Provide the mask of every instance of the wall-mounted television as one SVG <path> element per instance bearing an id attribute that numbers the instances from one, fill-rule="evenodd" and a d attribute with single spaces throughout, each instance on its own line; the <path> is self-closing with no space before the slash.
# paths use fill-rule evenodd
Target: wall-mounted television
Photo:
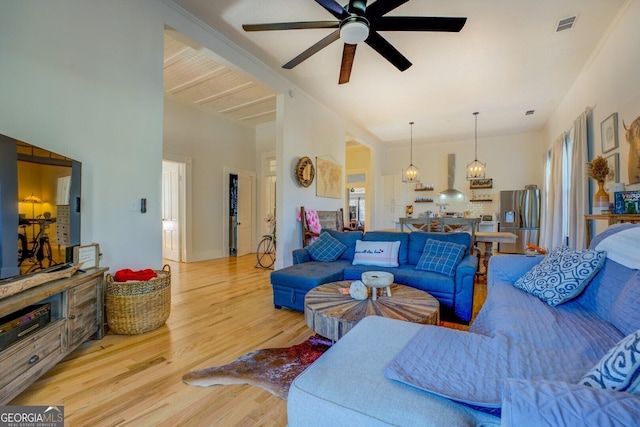
<path id="1" fill-rule="evenodd" d="M 55 153 L 32 144 L 0 134 L 0 284 L 26 275 L 55 269 L 67 265 L 71 260 L 72 247 L 80 244 L 80 229 L 81 163 L 62 154 Z"/>

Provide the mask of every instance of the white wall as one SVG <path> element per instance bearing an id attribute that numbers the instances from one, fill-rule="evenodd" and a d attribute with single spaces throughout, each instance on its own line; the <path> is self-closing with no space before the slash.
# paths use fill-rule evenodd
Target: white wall
<path id="1" fill-rule="evenodd" d="M 606 157 L 613 153 L 620 153 L 620 181 L 628 184 L 628 169 L 629 145 L 625 139 L 622 121 L 629 125 L 636 117 L 640 116 L 640 86 L 638 78 L 640 74 L 640 39 L 638 25 L 640 21 L 640 1 L 630 0 L 613 25 L 608 36 L 602 41 L 600 49 L 596 52 L 580 74 L 562 102 L 551 117 L 546 128 L 546 142 L 549 147 L 562 132 L 570 129 L 576 117 L 588 107 L 593 107 L 595 156 L 602 154 L 600 123 L 613 113 L 618 112 L 619 148 L 602 155 Z M 639 189 L 640 185 L 636 184 L 629 189 Z"/>
<path id="2" fill-rule="evenodd" d="M 224 167 L 256 172 L 255 155 L 254 130 L 215 116 L 196 107 L 165 98 L 164 119 L 164 153 L 191 159 L 191 191 L 186 202 L 191 213 L 186 232 L 190 237 L 187 258 L 189 262 L 228 256 L 227 234 L 228 228 L 228 212 L 223 211 L 223 202 L 228 196 L 228 186 L 225 188 Z"/>
<path id="3" fill-rule="evenodd" d="M 382 172 L 374 178 L 372 193 L 377 194 L 382 174 L 399 173 L 408 161 L 408 150 L 383 150 L 372 136 L 350 125 L 328 109 L 317 105 L 281 76 L 173 6 L 154 0 L 73 1 L 35 2 L 0 0 L 0 70 L 0 132 L 83 161 L 83 243 L 100 242 L 104 255 L 102 263 L 114 269 L 161 266 L 161 226 L 160 203 L 163 126 L 163 30 L 166 23 L 278 91 L 278 120 L 274 128 L 278 166 L 278 268 L 291 263 L 290 251 L 300 246 L 300 226 L 295 217 L 301 205 L 322 209 L 338 209 L 345 201 L 315 197 L 315 184 L 306 189 L 297 185 L 292 170 L 299 156 L 328 156 L 344 166 L 346 135 L 372 148 L 372 169 Z M 597 124 L 616 109 L 627 122 L 624 109 L 638 98 L 638 85 L 632 80 L 639 72 L 637 25 L 640 5 L 634 0 L 598 56 L 579 79 L 550 122 L 543 142 L 538 134 L 479 139 L 478 157 L 488 163 L 488 176 L 494 178 L 494 191 L 542 182 L 541 146 L 555 138 L 588 105 L 595 105 Z M 462 170 L 473 157 L 472 140 L 422 147 L 414 143 L 414 163 L 421 168 L 424 182 L 432 181 L 439 188 L 446 186 L 446 153 L 457 152 L 456 186 L 469 190 Z M 129 211 L 129 203 L 144 197 L 148 199 L 148 214 Z M 232 153 L 223 161 L 237 165 L 255 164 L 255 150 L 247 160 Z M 255 137 L 239 130 L 228 130 L 243 143 Z M 193 250 L 208 256 L 217 254 L 198 242 Z M 201 151 L 209 148 L 192 146 L 194 162 Z M 209 229 L 207 239 L 219 239 L 218 231 Z M 173 154 L 188 156 L 186 152 L 174 147 Z M 204 182 L 198 191 L 205 191 L 210 182 Z"/>
<path id="4" fill-rule="evenodd" d="M 264 178 L 268 172 L 265 168 L 265 162 L 267 158 L 276 156 L 276 122 L 269 122 L 256 126 L 255 135 L 256 167 L 258 172 L 257 177 L 257 201 L 258 205 L 257 224 L 257 233 L 258 243 L 261 236 L 269 233 L 270 231 L 264 219 L 269 212 L 268 203 L 269 197 L 266 193 L 267 185 Z"/>
<path id="5" fill-rule="evenodd" d="M 221 56 L 223 63 L 250 74 L 282 94 L 294 94 L 295 98 L 280 96 L 279 117 L 275 132 L 277 162 L 282 166 L 278 176 L 278 229 L 283 233 L 278 240 L 278 267 L 291 263 L 290 251 L 300 245 L 300 227 L 296 220 L 297 209 L 303 204 L 323 209 L 342 206 L 342 200 L 316 198 L 314 188 L 304 189 L 297 186 L 291 173 L 297 157 L 330 155 L 344 165 L 344 143 L 346 133 L 371 146 L 377 145 L 375 139 L 309 99 L 277 73 L 171 3 L 155 0 L 111 0 L 107 2 L 99 0 L 42 2 L 0 0 L 0 70 L 0 133 L 83 161 L 83 205 L 82 242 L 100 242 L 103 255 L 102 263 L 112 269 L 161 267 L 161 173 L 163 149 L 163 34 L 165 23 Z M 249 162 L 255 167 L 254 151 L 249 151 L 249 157 L 241 159 L 233 152 L 224 162 L 245 165 Z M 147 197 L 148 214 L 129 210 L 129 205 Z M 217 256 L 199 241 L 193 251 L 205 256 Z M 214 156 L 212 148 L 191 146 L 194 151 L 204 150 L 206 155 Z M 218 231 L 209 229 L 206 239 L 219 240 Z M 172 154 L 186 157 L 188 153 L 173 147 Z M 204 191 L 212 182 L 202 182 L 198 191 Z M 237 139 L 246 142 L 247 135 L 239 131 Z"/>
<path id="6" fill-rule="evenodd" d="M 493 214 L 499 210 L 499 191 L 504 190 L 522 189 L 529 184 L 535 184 L 542 189 L 544 165 L 544 134 L 540 132 L 491 137 L 478 138 L 478 159 L 487 164 L 486 178 L 493 178 L 493 189 L 475 190 L 479 193 L 489 193 L 494 202 L 488 203 L 468 203 L 471 193 L 466 176 L 466 165 L 474 160 L 474 141 L 470 140 L 422 145 L 413 144 L 413 164 L 420 169 L 421 180 L 422 184 L 433 184 L 436 191 L 415 193 L 413 184 L 405 184 L 405 200 L 402 204 L 411 204 L 417 195 L 434 198 L 435 202 L 450 203 L 445 210 L 456 212 L 471 211 L 472 216 L 483 214 Z M 381 175 L 398 175 L 408 166 L 410 157 L 409 147 L 398 149 L 390 149 L 382 156 L 385 160 L 380 167 Z M 447 162 L 449 153 L 456 153 L 456 161 L 454 187 L 467 195 L 463 200 L 452 199 L 440 200 L 437 194 L 447 188 Z M 435 212 L 439 211 L 436 203 L 414 203 L 414 215 L 430 210 Z M 377 224 L 375 228 L 385 228 L 384 224 Z M 378 205 L 379 211 L 383 207 Z"/>
<path id="7" fill-rule="evenodd" d="M 193 19 L 179 8 L 173 6 L 178 13 L 167 15 L 166 24 L 205 47 L 220 57 L 220 62 L 237 70 L 248 74 L 274 90 L 278 95 L 277 119 L 274 130 L 276 159 L 278 166 L 277 179 L 277 221 L 278 237 L 276 269 L 292 264 L 291 250 L 301 247 L 301 228 L 296 218 L 300 206 L 307 206 L 319 209 L 337 209 L 343 205 L 343 200 L 319 198 L 315 196 L 315 184 L 308 188 L 303 188 L 298 185 L 293 174 L 293 168 L 300 157 L 307 156 L 315 160 L 316 156 L 330 155 L 343 166 L 346 135 L 351 135 L 355 139 L 375 149 L 379 143 L 371 135 L 348 123 L 329 109 L 318 105 L 303 92 L 282 77 L 278 71 L 272 70 L 255 58 L 249 55 L 212 29 Z M 271 139 L 257 131 L 258 152 L 264 149 L 264 138 Z"/>
<path id="8" fill-rule="evenodd" d="M 332 114 L 295 92 L 292 96 L 279 96 L 278 105 L 282 104 L 282 112 L 278 119 L 278 131 L 282 136 L 278 138 L 277 147 L 278 169 L 276 180 L 278 185 L 277 204 L 278 243 L 276 268 L 292 264 L 291 250 L 301 247 L 301 227 L 296 218 L 301 206 L 318 210 L 335 210 L 344 206 L 344 196 L 340 199 L 316 197 L 317 173 L 313 183 L 308 187 L 302 187 L 297 183 L 294 173 L 295 166 L 300 157 L 309 156 L 316 166 L 316 157 L 321 157 L 343 165 L 343 183 L 344 181 L 345 149 L 346 128 L 335 120 L 337 119 Z"/>
<path id="9" fill-rule="evenodd" d="M 122 268 L 161 268 L 161 238 L 160 185 L 162 150 L 163 77 L 162 73 L 163 21 L 158 18 L 156 1 L 146 0 L 79 1 L 61 0 L 53 2 L 0 0 L 0 133 L 82 161 L 82 243 L 100 242 L 103 257 L 101 263 L 115 270 Z M 128 210 L 132 201 L 138 206 L 141 198 L 147 198 L 148 214 Z"/>

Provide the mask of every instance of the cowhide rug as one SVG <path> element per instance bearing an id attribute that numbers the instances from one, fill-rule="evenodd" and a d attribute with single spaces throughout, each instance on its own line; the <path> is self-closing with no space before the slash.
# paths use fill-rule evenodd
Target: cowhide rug
<path id="1" fill-rule="evenodd" d="M 190 372 L 183 376 L 183 380 L 186 384 L 205 387 L 217 385 L 248 384 L 263 388 L 281 399 L 286 400 L 291 383 L 304 369 L 312 363 L 331 346 L 331 341 L 316 335 L 311 337 L 302 343 L 288 348 L 273 348 L 256 350 L 241 356 L 234 361 L 226 365 L 207 368 Z"/>

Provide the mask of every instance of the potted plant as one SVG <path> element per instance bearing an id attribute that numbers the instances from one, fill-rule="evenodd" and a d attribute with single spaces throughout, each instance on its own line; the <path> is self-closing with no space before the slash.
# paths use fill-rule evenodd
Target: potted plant
<path id="1" fill-rule="evenodd" d="M 594 195 L 593 209 L 594 213 L 600 213 L 609 209 L 609 196 L 604 187 L 604 183 L 606 178 L 610 172 L 607 161 L 601 156 L 597 156 L 593 161 L 587 164 L 587 170 L 589 178 L 594 179 L 598 185 L 598 189 Z"/>

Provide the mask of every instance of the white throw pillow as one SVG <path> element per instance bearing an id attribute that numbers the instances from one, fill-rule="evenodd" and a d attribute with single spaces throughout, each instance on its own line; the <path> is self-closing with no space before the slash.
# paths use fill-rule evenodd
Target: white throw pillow
<path id="1" fill-rule="evenodd" d="M 365 265 L 385 267 L 399 267 L 398 254 L 401 242 L 399 241 L 368 241 L 356 240 L 355 253 L 352 265 Z"/>
<path id="2" fill-rule="evenodd" d="M 620 391 L 624 391 L 640 395 L 640 329 L 634 333 L 630 334 L 619 342 L 605 355 L 597 365 L 593 368 L 580 380 L 580 384 L 600 389 Z"/>

